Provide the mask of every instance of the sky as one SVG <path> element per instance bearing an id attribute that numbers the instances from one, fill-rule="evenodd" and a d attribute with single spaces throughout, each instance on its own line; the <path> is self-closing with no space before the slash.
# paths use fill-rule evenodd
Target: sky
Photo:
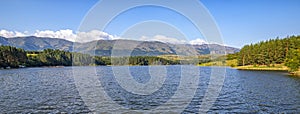
<path id="1" fill-rule="evenodd" d="M 171 42 L 172 43 L 185 42 L 184 39 L 188 39 L 187 42 L 192 44 L 203 43 L 203 35 L 198 31 L 190 20 L 177 12 L 169 9 L 153 6 L 148 6 L 133 8 L 123 12 L 116 17 L 108 24 L 104 30 L 78 31 L 82 22 L 87 14 L 99 1 L 97 0 L 0 0 L 0 35 L 7 37 L 23 36 L 32 35 L 42 37 L 58 37 L 70 40 L 77 36 L 81 36 L 82 38 L 105 39 L 136 37 L 136 39 L 153 39 Z M 200 0 L 210 13 L 214 19 L 223 37 L 223 41 L 225 45 L 241 48 L 245 44 L 255 43 L 260 41 L 278 37 L 284 37 L 290 35 L 300 35 L 300 0 Z M 109 13 L 106 9 L 105 11 L 99 11 L 100 14 Z M 191 8 L 192 13 L 197 13 L 197 10 Z M 179 7 L 190 7 L 184 5 L 178 4 Z M 159 30 L 153 26 L 158 25 Z M 118 7 L 118 3 L 113 7 Z"/>

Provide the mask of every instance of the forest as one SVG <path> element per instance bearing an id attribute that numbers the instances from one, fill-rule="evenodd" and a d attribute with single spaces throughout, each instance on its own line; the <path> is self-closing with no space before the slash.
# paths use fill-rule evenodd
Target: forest
<path id="1" fill-rule="evenodd" d="M 298 70 L 300 66 L 300 36 L 288 36 L 290 37 L 271 39 L 266 41 L 262 41 L 254 44 L 246 45 L 237 53 L 233 54 L 229 54 L 225 56 L 222 56 L 216 59 L 212 59 L 211 55 L 207 55 L 199 56 L 196 61 L 191 59 L 181 58 L 181 59 L 174 55 L 172 56 L 162 55 L 164 56 L 139 56 L 121 57 L 99 56 L 93 56 L 86 54 L 65 51 L 49 49 L 46 49 L 42 51 L 26 51 L 22 49 L 9 46 L 0 46 L 0 68 L 8 68 L 29 67 L 52 66 L 72 66 L 103 65 L 165 65 L 188 64 L 192 64 L 196 62 L 200 64 L 207 63 L 214 61 L 224 61 L 221 64 L 228 63 L 226 64 L 233 67 L 238 66 L 247 66 L 252 65 L 253 67 L 260 66 L 273 67 L 278 64 L 286 66 L 289 68 L 290 72 L 293 72 Z M 214 63 L 213 65 L 219 65 Z M 226 63 L 224 60 L 226 59 Z"/>
<path id="2" fill-rule="evenodd" d="M 77 53 L 73 52 L 62 51 L 60 50 L 46 49 L 42 51 L 26 51 L 22 49 L 13 47 L 11 46 L 0 46 L 0 68 L 7 68 L 30 67 L 53 66 L 72 66 L 72 65 L 76 66 L 99 65 L 172 65 L 179 64 L 179 61 L 173 61 L 158 57 L 152 56 L 142 56 L 122 57 L 118 57 L 96 56 L 92 56 L 88 54 Z"/>
<path id="3" fill-rule="evenodd" d="M 255 44 L 245 45 L 240 51 L 237 55 L 238 63 L 239 66 L 253 65 L 254 66 L 264 65 L 270 67 L 271 65 L 271 67 L 277 64 L 283 64 L 289 68 L 291 72 L 296 71 L 299 69 L 300 63 L 300 36 L 288 36 L 288 37 L 280 39 L 281 38 L 271 39 L 266 41 L 262 41 L 258 43 Z"/>

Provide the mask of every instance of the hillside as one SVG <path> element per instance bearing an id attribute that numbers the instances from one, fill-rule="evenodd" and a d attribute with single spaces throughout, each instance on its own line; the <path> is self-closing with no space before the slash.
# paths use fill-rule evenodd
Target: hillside
<path id="1" fill-rule="evenodd" d="M 66 40 L 54 38 L 40 38 L 32 36 L 28 37 L 22 37 L 8 38 L 0 37 L 0 44 L 2 45 L 13 46 L 19 48 L 21 48 L 25 50 L 32 51 L 40 51 L 46 49 L 58 49 L 67 51 L 71 51 L 73 47 L 72 47 L 74 43 Z"/>
<path id="2" fill-rule="evenodd" d="M 298 70 L 300 66 L 300 36 L 292 36 L 281 39 L 278 38 L 260 42 L 255 44 L 245 45 L 238 54 L 237 61 L 238 59 L 238 65 L 241 66 L 264 67 L 276 67 L 276 65 L 280 64 L 284 65 L 289 68 L 289 71 L 293 73 L 294 72 Z M 239 67 L 242 68 L 244 67 Z"/>
<path id="3" fill-rule="evenodd" d="M 225 52 L 228 54 L 238 52 L 239 50 L 238 48 L 223 46 L 216 44 L 191 45 L 189 44 L 174 44 L 166 43 L 155 41 L 146 41 L 124 40 L 102 40 L 94 41 L 83 43 L 76 43 L 62 39 L 52 38 L 43 38 L 31 36 L 29 37 L 24 37 L 8 38 L 0 37 L 0 45 L 5 45 L 12 46 L 26 50 L 31 51 L 40 51 L 46 49 L 57 49 L 66 51 L 79 52 L 98 55 L 99 56 L 111 56 L 109 55 L 125 56 L 131 53 L 131 56 L 146 56 L 169 55 L 175 54 L 182 55 L 197 55 L 212 54 L 210 53 L 217 54 L 224 54 Z"/>

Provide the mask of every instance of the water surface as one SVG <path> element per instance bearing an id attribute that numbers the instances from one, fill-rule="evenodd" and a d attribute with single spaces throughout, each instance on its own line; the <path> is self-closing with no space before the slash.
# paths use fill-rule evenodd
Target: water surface
<path id="1" fill-rule="evenodd" d="M 63 68 L 31 68 L 4 70 L 0 70 L 0 113 L 59 113 L 63 112 L 72 113 L 88 113 L 93 112 L 84 101 L 77 89 L 73 75 L 72 67 L 67 67 Z M 264 71 L 241 71 L 229 68 L 226 68 L 226 72 L 224 84 L 219 96 L 214 104 L 208 112 L 211 113 L 269 113 L 273 112 L 278 113 L 300 113 L 300 79 L 288 76 L 284 72 Z M 97 74 L 98 80 L 108 95 L 114 103 L 124 108 L 134 110 L 153 110 L 170 100 L 177 91 L 184 91 L 178 89 L 182 75 L 180 75 L 181 70 L 181 66 L 165 66 L 167 75 L 164 82 L 161 87 L 150 95 L 142 95 L 131 93 L 117 84 L 112 71 L 112 67 L 102 66 L 98 66 L 95 72 Z M 196 89 L 196 93 L 192 99 L 187 105 L 183 111 L 187 113 L 193 113 L 198 112 L 200 106 L 210 79 L 211 67 L 199 67 L 199 75 L 192 70 L 189 75 L 194 75 L 200 79 L 197 88 L 185 87 L 187 92 Z M 149 71 L 149 67 L 145 66 L 130 66 L 129 68 L 134 80 L 141 84 L 149 82 L 151 78 Z M 180 109 L 173 108 L 173 105 L 179 105 L 184 102 L 182 99 L 178 98 L 176 104 L 168 104 L 168 108 L 162 109 L 161 110 L 180 113 Z M 95 67 L 77 67 L 77 70 L 80 69 L 83 77 L 87 77 L 85 72 Z M 120 112 L 119 108 L 114 108 L 115 112 Z M 153 67 L 163 67 L 161 66 L 150 66 Z"/>

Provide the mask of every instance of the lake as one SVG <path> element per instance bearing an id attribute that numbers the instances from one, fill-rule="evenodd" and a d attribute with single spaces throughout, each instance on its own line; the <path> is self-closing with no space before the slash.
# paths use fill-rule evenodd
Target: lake
<path id="1" fill-rule="evenodd" d="M 208 113 L 300 113 L 300 78 L 287 76 L 285 72 L 265 71 L 242 71 L 230 68 L 219 67 L 175 66 L 120 66 L 116 67 L 104 66 L 99 66 L 52 68 L 28 68 L 4 70 L 0 70 L 0 113 L 90 113 L 98 111 L 106 113 L 137 113 L 141 112 L 166 113 L 196 113 L 203 108 L 202 105 L 209 107 Z M 220 69 L 225 71 L 223 76 L 212 78 L 213 72 L 217 74 Z M 211 84 L 215 89 L 209 90 Z M 215 99 L 209 96 L 216 96 Z M 219 69 L 214 72 L 213 69 Z"/>

